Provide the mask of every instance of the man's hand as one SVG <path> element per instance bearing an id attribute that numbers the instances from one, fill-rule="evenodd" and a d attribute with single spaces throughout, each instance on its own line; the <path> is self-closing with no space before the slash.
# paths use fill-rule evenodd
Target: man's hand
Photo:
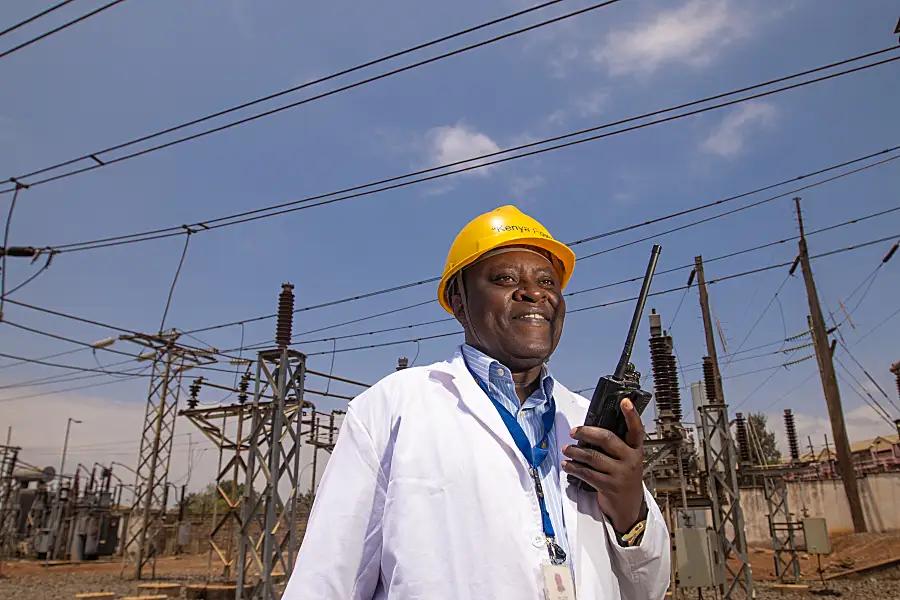
<path id="1" fill-rule="evenodd" d="M 620 405 L 628 426 L 625 442 L 621 441 L 613 432 L 597 427 L 582 426 L 574 428 L 571 435 L 576 440 L 602 449 L 605 454 L 592 449 L 570 445 L 563 448 L 563 454 L 573 460 L 563 461 L 562 466 L 565 471 L 587 482 L 597 490 L 597 501 L 602 511 L 610 520 L 615 530 L 624 534 L 638 522 L 643 504 L 643 487 L 642 482 L 644 429 L 640 416 L 630 400 L 625 398 Z"/>

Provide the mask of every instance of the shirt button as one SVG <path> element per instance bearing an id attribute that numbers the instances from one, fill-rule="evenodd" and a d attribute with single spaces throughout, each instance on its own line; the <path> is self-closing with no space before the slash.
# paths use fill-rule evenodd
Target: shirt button
<path id="1" fill-rule="evenodd" d="M 544 536 L 540 535 L 535 535 L 532 540 L 533 547 L 540 548 L 545 544 L 545 541 Z"/>
<path id="2" fill-rule="evenodd" d="M 504 369 L 500 368 L 499 367 L 496 371 L 499 376 L 504 376 L 505 374 L 505 373 Z"/>

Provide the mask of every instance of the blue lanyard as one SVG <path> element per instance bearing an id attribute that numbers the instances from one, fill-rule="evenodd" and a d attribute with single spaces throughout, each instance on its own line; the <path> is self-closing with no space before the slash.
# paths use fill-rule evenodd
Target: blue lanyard
<path id="1" fill-rule="evenodd" d="M 555 533 L 546 504 L 540 477 L 539 468 L 548 455 L 548 440 L 553 428 L 556 410 L 554 398 L 551 396 L 548 409 L 542 416 L 543 436 L 536 446 L 531 446 L 527 436 L 515 417 L 496 399 L 487 386 L 474 372 L 466 360 L 466 365 L 475 380 L 491 401 L 499 413 L 518 449 L 529 464 L 529 469 L 538 499 L 542 520 L 542 525 L 551 559 L 556 564 L 560 564 L 565 561 L 566 557 L 565 553 L 555 541 Z"/>

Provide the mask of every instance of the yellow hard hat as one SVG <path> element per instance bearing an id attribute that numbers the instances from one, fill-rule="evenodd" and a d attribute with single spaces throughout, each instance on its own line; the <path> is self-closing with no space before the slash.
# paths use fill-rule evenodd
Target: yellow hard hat
<path id="1" fill-rule="evenodd" d="M 506 205 L 479 216 L 468 223 L 457 236 L 449 251 L 444 271 L 438 286 L 438 299 L 444 309 L 453 314 L 446 292 L 448 285 L 455 275 L 487 252 L 500 247 L 515 245 L 527 245 L 537 247 L 547 251 L 558 261 L 556 265 L 559 269 L 561 289 L 564 289 L 571 276 L 576 260 L 575 253 L 564 244 L 554 239 L 543 225 L 511 205 Z"/>

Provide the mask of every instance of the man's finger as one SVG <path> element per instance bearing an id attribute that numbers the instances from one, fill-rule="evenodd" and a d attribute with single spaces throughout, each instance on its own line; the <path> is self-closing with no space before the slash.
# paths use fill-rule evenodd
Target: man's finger
<path id="1" fill-rule="evenodd" d="M 563 454 L 567 457 L 573 460 L 588 466 L 597 471 L 608 474 L 614 474 L 618 469 L 618 462 L 603 454 L 602 453 L 587 447 L 581 447 L 574 445 L 569 445 L 563 448 Z"/>
<path id="2" fill-rule="evenodd" d="M 625 398 L 621 404 L 621 409 L 624 415 L 627 425 L 627 431 L 625 441 L 629 446 L 635 449 L 641 448 L 643 444 L 645 436 L 645 431 L 641 417 L 630 399 Z"/>
<path id="3" fill-rule="evenodd" d="M 606 454 L 616 459 L 622 459 L 626 457 L 631 450 L 627 444 L 620 439 L 612 432 L 603 428 L 588 426 L 579 426 L 573 430 L 571 434 L 574 439 L 587 444 L 601 448 Z"/>
<path id="4" fill-rule="evenodd" d="M 594 470 L 571 460 L 562 461 L 562 467 L 565 472 L 574 476 L 584 481 L 592 486 L 596 489 L 608 489 L 612 484 L 612 480 L 611 476 Z"/>

